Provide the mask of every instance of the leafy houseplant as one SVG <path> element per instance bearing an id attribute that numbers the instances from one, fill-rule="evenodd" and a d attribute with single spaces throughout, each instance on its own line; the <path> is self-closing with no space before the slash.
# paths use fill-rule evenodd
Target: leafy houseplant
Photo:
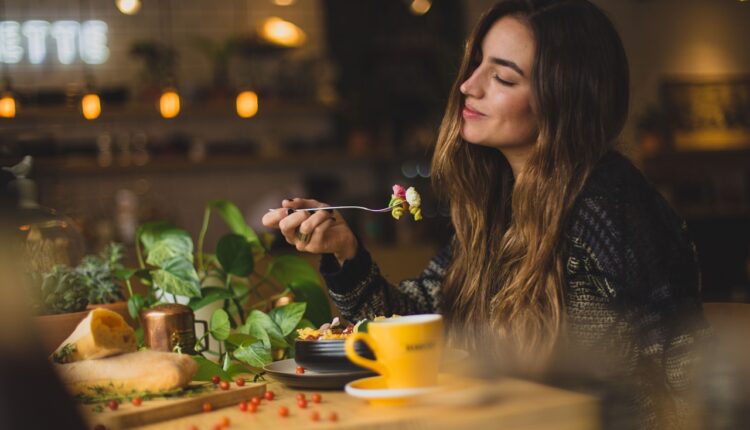
<path id="1" fill-rule="evenodd" d="M 89 292 L 88 297 L 89 304 L 103 304 L 114 303 L 125 299 L 121 286 L 118 282 L 118 278 L 117 273 L 125 268 L 122 266 L 123 252 L 123 248 L 121 244 L 111 243 L 102 251 L 101 255 L 89 255 L 85 256 L 77 267 L 76 270 L 87 287 Z"/>
<path id="2" fill-rule="evenodd" d="M 163 302 L 177 302 L 180 296 L 195 311 L 212 304 L 220 304 L 221 308 L 215 310 L 210 318 L 208 334 L 220 345 L 218 351 L 207 350 L 195 358 L 200 365 L 196 380 L 206 380 L 217 374 L 227 380 L 238 373 L 256 372 L 274 359 L 291 355 L 295 328 L 323 325 L 332 318 L 330 309 L 315 269 L 302 258 L 292 255 L 272 256 L 268 251 L 271 241 L 259 237 L 245 222 L 240 210 L 233 203 L 218 199 L 207 204 L 202 225 L 195 250 L 191 236 L 185 231 L 165 222 L 152 222 L 141 225 L 137 231 L 136 250 L 140 269 L 130 271 L 126 276 L 137 276 L 150 287 L 146 295 L 131 294 L 128 305 L 131 316 L 137 318 L 142 308 Z M 218 214 L 229 227 L 231 232 L 220 237 L 213 255 L 202 251 L 212 213 Z M 295 302 L 273 309 L 266 314 L 263 310 L 279 298 L 293 294 Z M 261 286 L 272 291 L 272 295 L 264 294 Z M 213 356 L 218 364 L 204 356 Z"/>
<path id="3" fill-rule="evenodd" d="M 36 315 L 51 315 L 76 312 L 84 310 L 88 303 L 89 289 L 78 272 L 74 269 L 64 265 L 55 265 L 50 272 L 39 274 L 32 274 L 32 305 L 33 310 Z"/>

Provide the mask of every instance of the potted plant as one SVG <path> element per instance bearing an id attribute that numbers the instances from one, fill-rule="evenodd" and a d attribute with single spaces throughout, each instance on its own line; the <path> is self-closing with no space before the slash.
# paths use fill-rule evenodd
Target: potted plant
<path id="1" fill-rule="evenodd" d="M 99 307 L 103 307 L 121 314 L 130 325 L 136 324 L 130 317 L 119 275 L 125 268 L 122 263 L 124 254 L 122 245 L 112 242 L 98 255 L 86 255 L 75 269 L 88 289 L 88 302 L 87 309 L 91 310 Z"/>
<path id="2" fill-rule="evenodd" d="M 65 265 L 56 265 L 47 273 L 32 273 L 29 285 L 31 289 L 32 310 L 36 316 L 35 320 L 40 333 L 43 347 L 48 354 L 54 351 L 65 338 L 74 330 L 77 325 L 88 313 L 87 309 L 89 290 L 79 274 L 75 269 Z"/>
<path id="3" fill-rule="evenodd" d="M 129 275 L 139 277 L 143 283 L 150 286 L 147 295 L 133 294 L 129 300 L 129 311 L 134 318 L 138 318 L 141 309 L 158 303 L 183 301 L 195 311 L 211 306 L 217 307 L 210 314 L 207 336 L 213 338 L 216 348 L 200 352 L 196 359 L 200 367 L 195 379 L 207 380 L 216 375 L 226 380 L 243 373 L 259 373 L 259 369 L 275 359 L 292 356 L 295 329 L 320 325 L 331 320 L 331 311 L 316 270 L 305 260 L 295 255 L 272 256 L 268 251 L 271 244 L 267 236 L 263 241 L 246 223 L 239 209 L 229 201 L 217 200 L 207 205 L 195 250 L 190 234 L 166 222 L 151 222 L 139 226 L 136 239 L 136 252 L 140 267 L 130 271 Z M 214 253 L 203 253 L 204 242 L 211 216 L 217 213 L 229 227 L 230 232 L 219 239 Z M 280 297 L 290 297 L 295 301 L 279 307 L 271 307 Z"/>

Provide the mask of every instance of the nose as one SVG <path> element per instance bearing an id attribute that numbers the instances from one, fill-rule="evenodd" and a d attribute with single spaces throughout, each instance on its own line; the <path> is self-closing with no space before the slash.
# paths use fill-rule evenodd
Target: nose
<path id="1" fill-rule="evenodd" d="M 469 96 L 479 98 L 482 96 L 483 92 L 478 71 L 476 68 L 469 77 L 461 84 L 459 89 L 464 96 Z"/>

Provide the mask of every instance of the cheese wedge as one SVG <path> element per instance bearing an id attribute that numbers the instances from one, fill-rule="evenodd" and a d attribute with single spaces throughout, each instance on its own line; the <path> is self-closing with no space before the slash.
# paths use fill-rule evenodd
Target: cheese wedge
<path id="1" fill-rule="evenodd" d="M 51 356 L 52 360 L 59 363 L 66 363 L 83 360 L 101 358 L 123 353 L 137 351 L 134 329 L 128 325 L 120 314 L 103 308 L 98 308 L 91 311 L 78 325 L 71 335 L 63 341 Z"/>
<path id="2" fill-rule="evenodd" d="M 167 352 L 144 350 L 100 359 L 80 361 L 66 364 L 56 364 L 54 367 L 71 393 L 75 395 L 79 394 L 92 395 L 106 393 L 127 395 L 133 393 L 149 392 L 153 393 L 172 390 L 185 387 L 190 383 L 198 368 L 197 363 L 189 355 Z"/>

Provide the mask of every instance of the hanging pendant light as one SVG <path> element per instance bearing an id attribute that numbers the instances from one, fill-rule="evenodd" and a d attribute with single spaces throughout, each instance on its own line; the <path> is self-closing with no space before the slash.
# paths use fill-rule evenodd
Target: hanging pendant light
<path id="1" fill-rule="evenodd" d="M 415 15 L 423 15 L 427 13 L 431 8 L 432 4 L 432 0 L 411 0 L 410 11 Z"/>
<path id="2" fill-rule="evenodd" d="M 16 115 L 16 101 L 14 97 L 13 92 L 9 90 L 5 90 L 0 98 L 0 118 L 14 118 Z"/>
<path id="3" fill-rule="evenodd" d="M 282 19 L 278 17 L 270 17 L 263 21 L 260 27 L 260 35 L 266 40 L 275 44 L 287 47 L 298 47 L 303 45 L 306 40 L 306 35 L 302 29 L 293 23 Z"/>
<path id="4" fill-rule="evenodd" d="M 99 95 L 95 92 L 89 90 L 83 97 L 81 101 L 81 108 L 83 116 L 88 120 L 92 120 L 96 119 L 100 116 L 101 112 L 101 103 Z"/>
<path id="5" fill-rule="evenodd" d="M 124 14 L 129 15 L 134 15 L 140 10 L 141 4 L 141 0 L 115 0 L 115 3 L 118 10 Z"/>
<path id="6" fill-rule="evenodd" d="M 180 97 L 178 93 L 175 88 L 169 87 L 164 90 L 161 95 L 159 102 L 159 107 L 160 113 L 164 119 L 168 119 L 176 117 L 180 112 Z"/>
<path id="7" fill-rule="evenodd" d="M 252 91 L 247 90 L 241 92 L 237 95 L 236 102 L 236 107 L 237 113 L 240 117 L 245 118 L 250 118 L 256 115 L 258 111 L 259 106 L 258 101 L 258 97 L 256 93 Z"/>

